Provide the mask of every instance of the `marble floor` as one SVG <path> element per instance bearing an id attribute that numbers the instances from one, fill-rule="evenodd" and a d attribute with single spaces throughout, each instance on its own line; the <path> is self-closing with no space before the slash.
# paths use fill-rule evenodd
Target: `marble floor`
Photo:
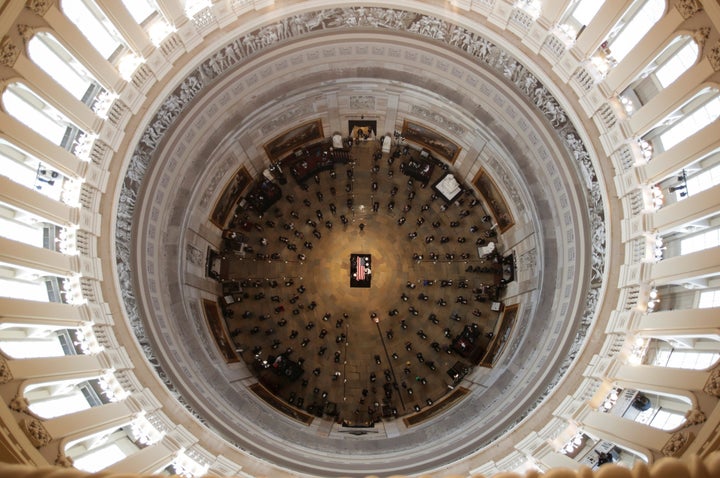
<path id="1" fill-rule="evenodd" d="M 226 251 L 223 278 L 243 288 L 238 301 L 228 307 L 227 327 L 240 354 L 265 387 L 290 406 L 324 418 L 360 425 L 406 416 L 434 405 L 449 393 L 454 382 L 447 372 L 458 361 L 470 365 L 470 361 L 451 349 L 452 340 L 468 325 L 478 330 L 481 347 L 487 344 L 498 320 L 499 313 L 490 309 L 501 266 L 479 257 L 476 242 L 493 241 L 491 225 L 480 203 L 476 204 L 468 193 L 451 205 L 433 195 L 431 184 L 445 172 L 437 166 L 427 187 L 399 172 L 402 159 L 386 154 L 376 159 L 376 141 L 359 142 L 351 149 L 351 162 L 308 179 L 305 190 L 291 178 L 283 187 L 283 197 L 261 217 L 250 211 L 244 219 L 253 226 L 239 230 L 253 250 L 243 255 Z M 350 255 L 354 253 L 372 254 L 372 283 L 370 288 L 350 288 Z M 302 363 L 299 379 L 280 374 L 271 364 L 282 353 L 284 359 Z"/>

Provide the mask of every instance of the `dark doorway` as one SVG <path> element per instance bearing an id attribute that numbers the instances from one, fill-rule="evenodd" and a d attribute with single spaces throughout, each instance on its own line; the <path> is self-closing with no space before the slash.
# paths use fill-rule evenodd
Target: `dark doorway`
<path id="1" fill-rule="evenodd" d="M 348 129 L 350 136 L 354 139 L 363 139 L 374 138 L 377 134 L 377 121 L 371 120 L 348 120 Z"/>

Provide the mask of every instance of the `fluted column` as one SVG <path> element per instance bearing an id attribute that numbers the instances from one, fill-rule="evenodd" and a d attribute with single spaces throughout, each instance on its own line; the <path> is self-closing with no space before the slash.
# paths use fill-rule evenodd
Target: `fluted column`
<path id="1" fill-rule="evenodd" d="M 55 4 L 49 8 L 43 17 L 53 29 L 53 33 L 83 66 L 88 69 L 99 82 L 112 92 L 118 92 L 125 83 L 114 66 L 97 51 L 77 27 L 64 14 L 60 9 L 59 5 Z"/>
<path id="2" fill-rule="evenodd" d="M 701 61 L 691 67 L 667 87 L 658 92 L 651 100 L 641 107 L 628 119 L 627 123 L 633 135 L 640 137 L 649 131 L 696 94 L 699 85 L 715 73 L 708 59 L 704 56 Z"/>
<path id="3" fill-rule="evenodd" d="M 689 196 L 683 200 L 664 206 L 652 215 L 648 217 L 650 229 L 660 234 L 668 233 L 679 228 L 696 222 L 716 214 L 720 208 L 720 185 L 719 185 Z"/>
<path id="4" fill-rule="evenodd" d="M 683 21 L 682 15 L 672 7 L 642 38 L 622 60 L 607 74 L 604 85 L 609 95 L 617 94 L 624 89 L 646 68 L 649 61 L 657 56 L 666 46 L 666 41 Z"/>
<path id="5" fill-rule="evenodd" d="M 649 273 L 647 278 L 649 283 L 653 283 L 657 286 L 672 283 L 681 283 L 686 280 L 714 275 L 720 270 L 720 246 L 711 248 L 684 255 L 664 259 L 659 262 L 649 265 Z"/>
<path id="6" fill-rule="evenodd" d="M 14 65 L 15 71 L 20 74 L 35 93 L 63 114 L 78 127 L 87 133 L 94 134 L 99 131 L 102 121 L 90 108 L 72 95 L 52 78 L 49 74 L 40 68 L 29 58 L 24 54 L 20 54 Z"/>
<path id="7" fill-rule="evenodd" d="M 134 20 L 123 3 L 113 0 L 96 0 L 97 4 L 103 11 L 108 18 L 118 30 L 132 50 L 140 54 L 141 56 L 146 57 L 154 50 L 154 47 L 145 31 Z"/>
<path id="8" fill-rule="evenodd" d="M 20 299 L 0 297 L 0 323 L 6 323 L 65 328 L 74 328 L 90 324 L 89 315 L 82 306 L 76 306 L 60 303 L 31 301 Z"/>

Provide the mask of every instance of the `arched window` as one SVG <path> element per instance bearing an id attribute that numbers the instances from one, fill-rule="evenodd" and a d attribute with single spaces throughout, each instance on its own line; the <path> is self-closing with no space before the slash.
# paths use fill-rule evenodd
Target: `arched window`
<path id="1" fill-rule="evenodd" d="M 720 116 L 720 95 L 716 88 L 708 87 L 700 91 L 679 108 L 665 118 L 651 130 L 643 136 L 642 140 L 652 145 L 654 156 L 663 151 L 667 151 L 712 123 Z"/>
<path id="2" fill-rule="evenodd" d="M 658 138 L 665 152 L 713 122 L 720 116 L 720 96 L 713 90 L 713 95 L 699 106 L 693 109 L 666 131 L 661 134 Z"/>
<path id="3" fill-rule="evenodd" d="M 33 155 L 0 138 L 0 174 L 17 183 L 40 192 L 44 195 L 74 207 L 78 205 L 81 181 L 73 180 L 46 165 Z"/>
<path id="4" fill-rule="evenodd" d="M 45 32 L 41 32 L 33 36 L 28 45 L 29 56 L 35 63 L 78 100 L 90 107 L 102 117 L 106 112 L 107 108 L 102 108 L 100 103 L 107 103 L 99 100 L 108 93 L 100 84 L 74 56 L 64 48 L 54 36 Z"/>
<path id="5" fill-rule="evenodd" d="M 665 0 L 641 0 L 636 2 L 616 25 L 606 41 L 605 48 L 609 49 L 610 55 L 615 62 L 620 62 L 640 41 L 662 16 L 665 10 Z"/>
<path id="6" fill-rule="evenodd" d="M 648 102 L 664 88 L 671 84 L 690 67 L 694 64 L 698 57 L 698 44 L 689 36 L 685 35 L 676 37 L 660 54 L 647 65 L 642 73 L 621 93 L 620 97 L 629 114 Z"/>
<path id="7" fill-rule="evenodd" d="M 645 363 L 652 366 L 684 369 L 703 370 L 710 368 L 720 359 L 720 342 L 706 337 L 682 336 L 684 337 L 667 337 L 651 339 L 647 351 Z M 715 297 L 709 297 L 712 301 Z"/>
<path id="8" fill-rule="evenodd" d="M 720 244 L 720 228 L 711 228 L 685 237 L 680 240 L 680 255 L 684 255 L 719 246 Z"/>
<path id="9" fill-rule="evenodd" d="M 605 0 L 582 0 L 570 6 L 560 23 L 559 29 L 565 33 L 573 41 L 591 21 L 605 2 Z"/>
<path id="10" fill-rule="evenodd" d="M 720 307 L 720 289 L 713 289 L 712 290 L 700 291 L 699 295 L 698 303 L 697 308 L 713 308 Z"/>
<path id="11" fill-rule="evenodd" d="M 64 13 L 80 30 L 103 57 L 115 64 L 120 74 L 125 80 L 129 80 L 136 68 L 143 62 L 142 58 L 132 52 L 120 34 L 102 11 L 92 0 L 63 0 L 61 5 Z"/>
<path id="12" fill-rule="evenodd" d="M 0 326 L 0 350 L 8 356 L 19 359 L 46 357 L 57 357 L 76 354 L 74 343 L 75 337 L 73 330 L 41 326 L 32 326 L 8 323 Z"/>
<path id="13" fill-rule="evenodd" d="M 63 0 L 61 6 L 63 13 L 74 23 L 93 46 L 104 58 L 109 59 L 119 52 L 125 45 L 122 37 L 100 9 L 92 1 L 76 0 Z"/>
<path id="14" fill-rule="evenodd" d="M 155 0 L 122 0 L 125 6 L 132 16 L 135 21 L 144 28 L 153 44 L 157 46 L 174 30 L 164 18 L 159 11 Z"/>
<path id="15" fill-rule="evenodd" d="M 69 443 L 65 450 L 65 455 L 73 459 L 73 466 L 78 469 L 89 472 L 97 472 L 137 452 L 140 448 L 129 438 L 127 429 L 131 425 L 125 425 L 124 427 L 116 428 L 74 441 Z"/>
<path id="16" fill-rule="evenodd" d="M 13 83 L 7 87 L 2 98 L 6 111 L 27 126 L 37 132 L 56 145 L 67 145 L 70 141 L 66 139 L 72 136 L 72 129 L 79 130 L 74 127 L 67 117 L 45 102 L 32 91 L 20 83 Z"/>

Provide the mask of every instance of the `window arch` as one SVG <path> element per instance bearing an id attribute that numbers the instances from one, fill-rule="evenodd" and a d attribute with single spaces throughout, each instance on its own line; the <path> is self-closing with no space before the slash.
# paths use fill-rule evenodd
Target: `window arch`
<path id="1" fill-rule="evenodd" d="M 647 103 L 663 89 L 670 85 L 697 61 L 699 53 L 699 47 L 695 40 L 688 35 L 681 35 L 673 39 L 658 56 L 648 63 L 645 68 L 620 95 L 621 100 L 630 114 L 641 106 Z"/>
<path id="2" fill-rule="evenodd" d="M 559 29 L 572 40 L 576 39 L 582 31 L 592 20 L 605 2 L 605 0 L 581 0 L 575 4 L 569 7 L 560 23 Z"/>
<path id="3" fill-rule="evenodd" d="M 45 32 L 39 32 L 28 42 L 28 54 L 31 60 L 47 73 L 66 90 L 77 99 L 98 112 L 98 99 L 108 93 L 91 74 L 52 34 Z"/>
<path id="4" fill-rule="evenodd" d="M 642 140 L 652 144 L 654 154 L 669 150 L 717 120 L 720 115 L 720 93 L 716 87 L 706 87 L 700 91 L 676 110 L 670 114 L 643 136 Z"/>
<path id="5" fill-rule="evenodd" d="M 105 15 L 92 1 L 78 0 L 62 0 L 61 5 L 61 9 L 68 19 L 73 22 L 93 46 L 104 58 L 110 59 L 126 46 L 120 34 Z"/>
<path id="6" fill-rule="evenodd" d="M 61 201 L 71 206 L 77 206 L 79 200 L 80 180 L 72 179 L 53 169 L 33 155 L 0 137 L 0 174 L 16 183 L 39 192 L 52 199 Z"/>
<path id="7" fill-rule="evenodd" d="M 3 93 L 2 100 L 5 110 L 11 115 L 31 129 L 35 131 L 49 141 L 65 149 L 74 153 L 85 147 L 84 141 L 90 137 L 63 114 L 45 101 L 33 91 L 20 82 L 10 83 Z"/>
<path id="8" fill-rule="evenodd" d="M 160 12 L 155 0 L 121 0 L 135 21 L 144 28 L 153 44 L 157 46 L 173 31 L 173 27 L 169 24 Z"/>
<path id="9" fill-rule="evenodd" d="M 132 51 L 112 23 L 97 5 L 91 0 L 62 0 L 61 7 L 63 12 L 78 28 L 98 52 L 116 66 L 123 79 L 129 80 L 135 70 L 144 60 Z"/>
<path id="10" fill-rule="evenodd" d="M 665 11 L 665 0 L 641 0 L 636 2 L 616 25 L 606 41 L 610 53 L 615 62 L 621 62 L 662 16 Z"/>

